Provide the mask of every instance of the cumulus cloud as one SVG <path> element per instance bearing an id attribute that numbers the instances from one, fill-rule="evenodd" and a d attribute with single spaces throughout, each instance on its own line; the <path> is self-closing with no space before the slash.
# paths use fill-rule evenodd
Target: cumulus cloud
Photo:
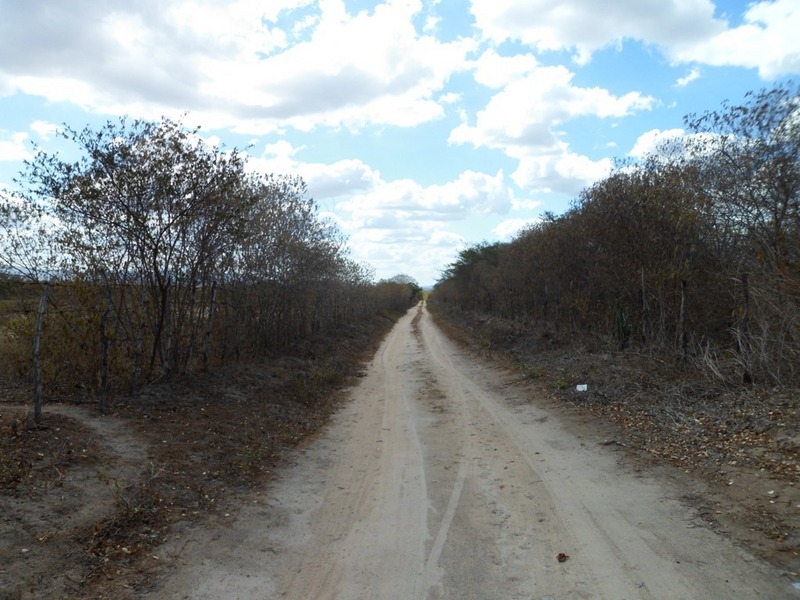
<path id="1" fill-rule="evenodd" d="M 685 137 L 685 131 L 679 128 L 666 130 L 653 129 L 642 134 L 638 137 L 633 147 L 629 152 L 629 156 L 638 159 L 643 159 L 649 156 L 657 154 L 659 150 L 663 145 L 681 138 Z"/>
<path id="2" fill-rule="evenodd" d="M 500 240 L 509 241 L 516 237 L 520 232 L 532 225 L 539 222 L 542 219 L 536 218 L 514 218 L 504 220 L 495 227 L 494 227 L 492 231 Z"/>
<path id="3" fill-rule="evenodd" d="M 379 181 L 370 189 L 362 193 L 352 193 L 338 205 L 340 209 L 348 212 L 353 220 L 363 227 L 375 226 L 375 216 L 390 212 L 398 219 L 404 222 L 448 222 L 463 219 L 470 215 L 504 215 L 511 209 L 514 197 L 502 171 L 492 175 L 467 170 L 448 183 L 424 186 L 410 179 L 401 179 L 389 182 Z"/>
<path id="4" fill-rule="evenodd" d="M 530 212 L 540 210 L 544 204 L 544 201 L 531 198 L 515 198 L 512 203 L 512 211 L 521 211 Z"/>
<path id="5" fill-rule="evenodd" d="M 477 212 L 483 214 L 506 214 L 511 207 L 513 199 L 513 195 L 506 182 L 502 171 L 498 171 L 494 176 L 472 171 L 465 171 L 454 181 L 441 185 L 435 185 L 425 188 L 420 198 L 422 205 L 428 209 L 444 213 L 459 212 Z"/>
<path id="6" fill-rule="evenodd" d="M 607 158 L 596 161 L 563 148 L 560 153 L 551 155 L 531 155 L 521 157 L 517 170 L 512 174 L 512 178 L 519 187 L 538 192 L 553 192 L 568 195 L 574 195 L 594 182 L 606 176 L 611 172 L 613 165 L 611 159 Z"/>
<path id="7" fill-rule="evenodd" d="M 701 63 L 715 66 L 736 66 L 757 69 L 761 78 L 770 80 L 786 74 L 800 72 L 800 39 L 797 34 L 800 29 L 800 5 L 794 0 L 773 0 L 751 3 L 745 12 L 742 24 L 716 33 L 711 36 L 678 44 L 670 49 L 670 54 L 676 61 Z"/>
<path id="8" fill-rule="evenodd" d="M 470 143 L 475 147 L 483 146 L 505 149 L 509 155 L 521 154 L 516 148 L 552 148 L 557 145 L 558 139 L 554 127 L 561 123 L 580 116 L 619 117 L 650 108 L 655 100 L 638 92 L 631 92 L 622 96 L 616 96 L 601 88 L 583 88 L 571 84 L 574 74 L 563 66 L 534 67 L 523 77 L 509 83 L 491 98 L 485 108 L 478 112 L 475 125 L 463 124 L 451 131 L 450 141 L 456 143 Z M 497 59 L 496 55 L 491 57 L 492 62 Z"/>
<path id="9" fill-rule="evenodd" d="M 540 197 L 572 196 L 609 172 L 612 162 L 599 157 L 617 147 L 638 159 L 654 151 L 661 141 L 683 135 L 683 131 L 651 129 L 634 143 L 630 117 L 673 103 L 674 108 L 694 100 L 689 85 L 701 76 L 716 81 L 711 65 L 747 67 L 769 79 L 800 70 L 799 6 L 796 0 L 756 0 L 726 17 L 724 2 L 707 0 L 472 0 L 463 4 L 426 0 L 378 0 L 358 3 L 341 0 L 231 0 L 222 6 L 217 0 L 70 0 L 5 1 L 0 26 L 0 96 L 37 96 L 29 104 L 57 108 L 52 114 L 85 115 L 97 120 L 121 114 L 152 119 L 190 114 L 215 145 L 235 132 L 261 150 L 250 166 L 263 172 L 301 175 L 311 194 L 350 237 L 354 253 L 377 267 L 399 264 L 441 267 L 463 234 L 507 236 L 541 209 Z M 18 114 L 0 133 L 2 167 L 27 156 L 26 141 L 48 142 L 57 127 Z M 640 60 L 658 70 L 658 85 L 644 76 L 641 90 L 621 87 L 629 73 L 608 73 L 613 50 L 591 66 L 594 53 L 617 46 L 620 60 Z M 558 52 L 573 56 L 573 64 L 558 65 Z M 377 167 L 400 174 L 388 181 Z M 666 89 L 663 103 L 648 93 Z M 585 82 L 608 78 L 608 88 Z M 311 133 L 330 136 L 319 143 Z M 409 158 L 402 147 L 421 154 Z M 661 120 L 666 111 L 650 113 Z M 655 120 L 637 131 L 659 125 Z"/>
<path id="10" fill-rule="evenodd" d="M 498 89 L 502 88 L 510 83 L 523 78 L 534 72 L 539 65 L 538 59 L 530 54 L 519 54 L 511 56 L 502 56 L 491 48 L 484 52 L 476 62 L 474 75 L 477 82 L 488 87 Z"/>
<path id="11" fill-rule="evenodd" d="M 597 50 L 611 45 L 624 46 L 625 40 L 634 40 L 657 47 L 671 60 L 677 63 L 694 63 L 718 66 L 735 66 L 757 69 L 762 78 L 771 79 L 800 70 L 800 41 L 796 33 L 800 27 L 800 5 L 794 0 L 764 0 L 750 4 L 746 11 L 742 25 L 733 26 L 724 18 L 715 16 L 715 3 L 708 0 L 617 0 L 602 3 L 591 0 L 530 0 L 524 3 L 513 0 L 472 0 L 471 10 L 477 26 L 485 38 L 496 44 L 509 40 L 517 40 L 540 51 L 571 51 L 577 64 L 586 64 Z"/>
<path id="12" fill-rule="evenodd" d="M 78 0 L 70 3 L 52 2 L 10 3 L 0 25 L 0 90 L 15 90 L 57 101 L 68 101 L 94 112 L 123 113 L 150 118 L 191 111 L 213 127 L 236 125 L 239 131 L 266 132 L 290 125 L 307 131 L 319 125 L 357 127 L 375 123 L 408 126 L 440 118 L 444 112 L 435 97 L 453 72 L 463 67 L 465 54 L 475 43 L 460 39 L 447 43 L 417 32 L 412 19 L 421 9 L 420 1 L 394 0 L 377 6 L 374 11 L 349 15 L 342 0 L 328 0 L 317 3 L 289 0 L 265 3 L 252 0 L 241 0 L 221 6 L 208 0 L 127 2 L 116 0 L 100 3 Z M 302 21 L 303 40 L 297 40 L 295 27 Z"/>
<path id="13" fill-rule="evenodd" d="M 515 73 L 515 77 L 505 77 L 505 85 L 490 100 L 484 109 L 478 112 L 475 125 L 462 124 L 452 132 L 450 138 L 453 142 L 504 148 L 516 146 L 535 146 L 550 148 L 558 141 L 553 127 L 576 117 L 593 116 L 602 118 L 626 116 L 637 111 L 651 109 L 656 99 L 637 92 L 631 92 L 617 97 L 605 89 L 597 87 L 590 88 L 577 86 L 572 83 L 574 74 L 563 66 L 540 66 L 531 60 L 519 61 L 520 57 L 502 58 L 490 50 L 478 62 L 477 72 L 480 77 L 485 59 L 491 66 L 486 69 L 497 71 L 495 65 L 512 64 L 516 67 L 506 71 Z M 527 65 L 527 70 L 519 69 L 522 64 Z"/>
<path id="14" fill-rule="evenodd" d="M 374 268 L 377 279 L 385 279 L 402 272 L 412 274 L 421 285 L 431 285 L 438 280 L 443 269 L 454 260 L 457 248 L 462 247 L 467 243 L 464 237 L 444 224 L 411 223 L 404 227 L 388 229 L 366 228 L 352 228 L 350 236 L 351 257 L 358 261 L 367 263 Z"/>
<path id="15" fill-rule="evenodd" d="M 564 66 L 542 66 L 530 55 L 502 57 L 490 49 L 476 61 L 476 79 L 499 89 L 477 114 L 473 124 L 463 122 L 451 131 L 449 142 L 502 150 L 508 156 L 519 160 L 519 165 L 511 178 L 522 188 L 573 194 L 607 173 L 611 163 L 607 160 L 595 161 L 575 154 L 563 140 L 558 130 L 559 125 L 580 117 L 617 118 L 648 110 L 655 104 L 655 99 L 635 91 L 619 96 L 599 87 L 581 87 L 573 84 L 574 74 Z"/>
<path id="16" fill-rule="evenodd" d="M 724 24 L 714 18 L 714 4 L 708 0 L 617 0 L 601 3 L 594 0 L 564 0 L 557 2 L 546 0 L 529 0 L 525 2 L 514 0 L 472 0 L 471 10 L 477 25 L 485 37 L 498 44 L 508 40 L 518 40 L 541 51 L 573 51 L 576 62 L 586 64 L 596 50 L 625 39 L 634 39 L 666 46 L 682 42 L 704 39 L 724 29 Z"/>
<path id="17" fill-rule="evenodd" d="M 692 68 L 689 73 L 685 76 L 680 78 L 675 82 L 678 87 L 685 87 L 694 81 L 700 78 L 700 70 L 697 68 Z"/>
<path id="18" fill-rule="evenodd" d="M 0 129 L 0 161 L 21 161 L 31 157 L 30 151 L 26 145 L 29 135 L 25 132 L 5 132 Z"/>
<path id="19" fill-rule="evenodd" d="M 56 135 L 60 128 L 60 126 L 56 124 L 41 120 L 35 120 L 30 127 L 43 141 L 47 141 Z"/>
<path id="20" fill-rule="evenodd" d="M 462 68 L 465 54 L 473 45 L 468 41 L 441 43 L 431 36 L 417 34 L 410 18 L 419 7 L 415 2 L 392 2 L 377 6 L 372 14 L 362 12 L 354 16 L 347 15 L 337 1 L 323 3 L 322 20 L 309 41 L 295 45 L 283 52 L 267 59 L 253 69 L 253 75 L 263 80 L 258 93 L 249 103 L 253 114 L 282 119 L 299 128 L 308 129 L 316 124 L 355 127 L 371 123 L 410 126 L 441 117 L 444 111 L 433 98 L 453 72 Z"/>
<path id="21" fill-rule="evenodd" d="M 296 155 L 302 152 L 303 147 L 294 147 L 285 139 L 266 146 L 261 156 L 251 158 L 248 162 L 250 168 L 258 172 L 267 173 L 300 175 L 307 185 L 310 195 L 318 201 L 346 196 L 356 193 L 362 193 L 370 191 L 383 183 L 378 172 L 359 159 L 344 159 L 330 163 L 305 162 L 297 159 Z"/>
<path id="22" fill-rule="evenodd" d="M 517 199 L 505 174 L 500 170 L 493 174 L 465 170 L 446 183 L 427 185 L 405 178 L 387 181 L 374 169 L 359 159 L 343 159 L 329 164 L 302 161 L 303 147 L 295 147 L 284 139 L 264 146 L 262 154 L 249 160 L 250 168 L 263 172 L 300 174 L 306 182 L 310 194 L 323 208 L 321 215 L 332 220 L 348 237 L 348 244 L 353 259 L 371 264 L 379 279 L 396 275 L 397 265 L 404 265 L 423 285 L 431 284 L 438 279 L 442 266 L 452 261 L 454 249 L 464 244 L 464 238 L 456 230 L 458 225 L 473 217 L 478 219 L 507 215 L 510 211 L 535 208 L 539 203 Z"/>
<path id="23" fill-rule="evenodd" d="M 390 181 L 374 180 L 371 188 L 362 192 L 353 189 L 337 201 L 335 209 L 341 229 L 348 235 L 352 255 L 355 259 L 365 261 L 374 266 L 379 277 L 390 277 L 398 265 L 406 265 L 424 285 L 437 281 L 442 266 L 452 261 L 454 249 L 463 243 L 464 239 L 456 230 L 458 224 L 475 217 L 481 218 L 507 214 L 515 203 L 515 198 L 502 171 L 493 175 L 466 170 L 453 180 L 443 184 L 426 186 L 408 179 Z"/>

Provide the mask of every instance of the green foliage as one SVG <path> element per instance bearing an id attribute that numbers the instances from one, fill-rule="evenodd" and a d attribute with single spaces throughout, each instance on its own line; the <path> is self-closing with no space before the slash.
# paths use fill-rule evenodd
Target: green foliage
<path id="1" fill-rule="evenodd" d="M 499 283 L 498 276 L 498 266 L 502 264 L 503 254 L 507 245 L 498 243 L 491 244 L 483 242 L 461 250 L 456 261 L 446 268 L 437 287 L 437 296 L 441 301 L 453 303 L 463 309 L 482 310 L 489 312 L 493 311 L 496 298 L 494 291 Z"/>
<path id="2" fill-rule="evenodd" d="M 387 306 L 398 312 L 406 309 L 414 305 L 422 299 L 423 294 L 423 290 L 413 277 L 403 274 L 398 274 L 386 280 L 382 280 L 376 285 L 383 290 L 383 293 L 387 299 Z"/>

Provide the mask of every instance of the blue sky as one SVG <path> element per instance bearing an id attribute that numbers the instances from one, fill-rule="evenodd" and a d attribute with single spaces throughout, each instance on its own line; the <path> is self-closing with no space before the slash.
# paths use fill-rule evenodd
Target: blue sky
<path id="1" fill-rule="evenodd" d="M 719 108 L 722 100 L 741 101 L 745 93 L 800 75 L 800 4 L 795 0 L 749 2 L 734 0 L 367 0 L 0 0 L 0 188 L 9 188 L 35 144 L 53 152 L 61 145 L 52 133 L 63 123 L 80 130 L 123 115 L 152 119 L 169 116 L 200 129 L 210 142 L 248 149 L 254 170 L 303 176 L 323 215 L 332 218 L 349 238 L 351 257 L 372 267 L 378 279 L 405 272 L 424 285 L 432 285 L 461 248 L 480 241 L 507 240 L 546 211 L 562 214 L 585 187 L 607 174 L 615 159 L 645 154 L 659 137 L 681 135 L 684 114 Z"/>

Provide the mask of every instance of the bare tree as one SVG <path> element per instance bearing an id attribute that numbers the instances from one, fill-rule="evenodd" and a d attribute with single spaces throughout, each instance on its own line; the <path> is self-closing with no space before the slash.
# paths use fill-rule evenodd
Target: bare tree
<path id="1" fill-rule="evenodd" d="M 701 174 L 695 181 L 711 200 L 710 212 L 715 224 L 715 244 L 731 284 L 727 289 L 733 305 L 732 333 L 745 381 L 757 377 L 775 382 L 794 377 L 800 356 L 800 325 L 794 316 L 800 309 L 800 83 L 791 82 L 750 94 L 743 105 L 724 103 L 722 110 L 686 117 L 687 126 L 697 134 L 688 149 L 687 162 Z"/>
<path id="2" fill-rule="evenodd" d="M 784 382 L 796 379 L 800 357 L 800 84 L 789 83 L 749 95 L 740 107 L 724 103 L 722 110 L 686 117 L 687 126 L 693 133 L 638 164 L 625 163 L 604 179 L 583 191 L 567 212 L 559 216 L 548 215 L 507 244 L 480 244 L 462 251 L 444 273 L 432 299 L 444 306 L 527 321 L 535 319 L 552 328 L 566 327 L 604 334 L 621 350 L 634 342 L 682 357 L 722 355 L 734 349 L 739 363 L 739 377 L 747 381 Z"/>
<path id="3" fill-rule="evenodd" d="M 166 119 L 158 123 L 122 120 L 108 123 L 99 131 L 64 129 L 62 135 L 78 147 L 82 157 L 75 163 L 66 162 L 56 155 L 38 152 L 22 177 L 27 186 L 23 196 L 30 206 L 41 206 L 45 215 L 58 225 L 51 235 L 57 246 L 63 271 L 103 286 L 106 291 L 106 304 L 114 312 L 116 325 L 132 333 L 140 320 L 127 318 L 133 315 L 133 307 L 144 307 L 151 345 L 149 366 L 167 372 L 181 365 L 197 327 L 202 303 L 208 301 L 209 278 L 216 264 L 243 229 L 248 196 L 240 193 L 245 182 L 243 158 L 235 151 L 226 153 L 205 144 L 196 131 L 186 131 L 180 124 Z"/>

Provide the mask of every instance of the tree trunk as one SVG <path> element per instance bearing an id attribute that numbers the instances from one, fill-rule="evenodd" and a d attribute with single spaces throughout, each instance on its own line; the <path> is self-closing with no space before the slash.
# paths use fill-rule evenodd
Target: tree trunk
<path id="1" fill-rule="evenodd" d="M 686 308 L 685 310 L 686 296 L 687 282 L 685 279 L 681 279 L 681 295 L 678 328 L 678 350 L 679 356 L 683 359 L 685 359 L 687 355 L 688 343 L 686 328 Z"/>
<path id="2" fill-rule="evenodd" d="M 743 383 L 752 383 L 753 379 L 752 370 L 753 357 L 752 346 L 749 331 L 749 325 L 751 309 L 750 304 L 750 290 L 748 273 L 744 272 L 741 277 L 743 293 L 743 300 L 744 306 L 737 329 L 738 339 L 738 347 L 741 363 L 743 367 L 742 379 Z"/>
<path id="3" fill-rule="evenodd" d="M 101 377 L 100 388 L 98 398 L 98 408 L 101 413 L 105 413 L 106 409 L 108 389 L 108 375 L 109 365 L 110 339 L 108 333 L 108 318 L 110 311 L 110 305 L 107 304 L 101 318 L 102 357 L 101 366 Z"/>
<path id="4" fill-rule="evenodd" d="M 172 354 L 174 328 L 172 306 L 172 297 L 165 294 L 164 299 L 165 313 L 164 330 L 161 334 L 165 336 L 164 344 L 159 346 L 161 353 L 161 367 L 162 375 L 167 375 L 170 371 L 170 361 Z"/>
<path id="5" fill-rule="evenodd" d="M 135 334 L 134 351 L 134 357 L 131 375 L 130 392 L 132 393 L 138 388 L 139 380 L 142 368 L 142 363 L 148 306 L 148 301 L 147 296 L 148 292 L 143 278 L 139 292 L 141 301 L 140 306 L 141 313 L 139 317 Z"/>
<path id="6" fill-rule="evenodd" d="M 210 340 L 214 315 L 216 307 L 216 280 L 212 284 L 208 319 L 204 335 L 203 352 L 203 370 L 207 372 L 208 368 L 210 349 Z"/>
<path id="7" fill-rule="evenodd" d="M 641 268 L 641 287 L 640 291 L 641 297 L 641 331 L 642 341 L 645 345 L 650 342 L 650 326 L 649 321 L 650 317 L 649 312 L 649 306 L 647 300 L 645 269 L 644 264 Z"/>

